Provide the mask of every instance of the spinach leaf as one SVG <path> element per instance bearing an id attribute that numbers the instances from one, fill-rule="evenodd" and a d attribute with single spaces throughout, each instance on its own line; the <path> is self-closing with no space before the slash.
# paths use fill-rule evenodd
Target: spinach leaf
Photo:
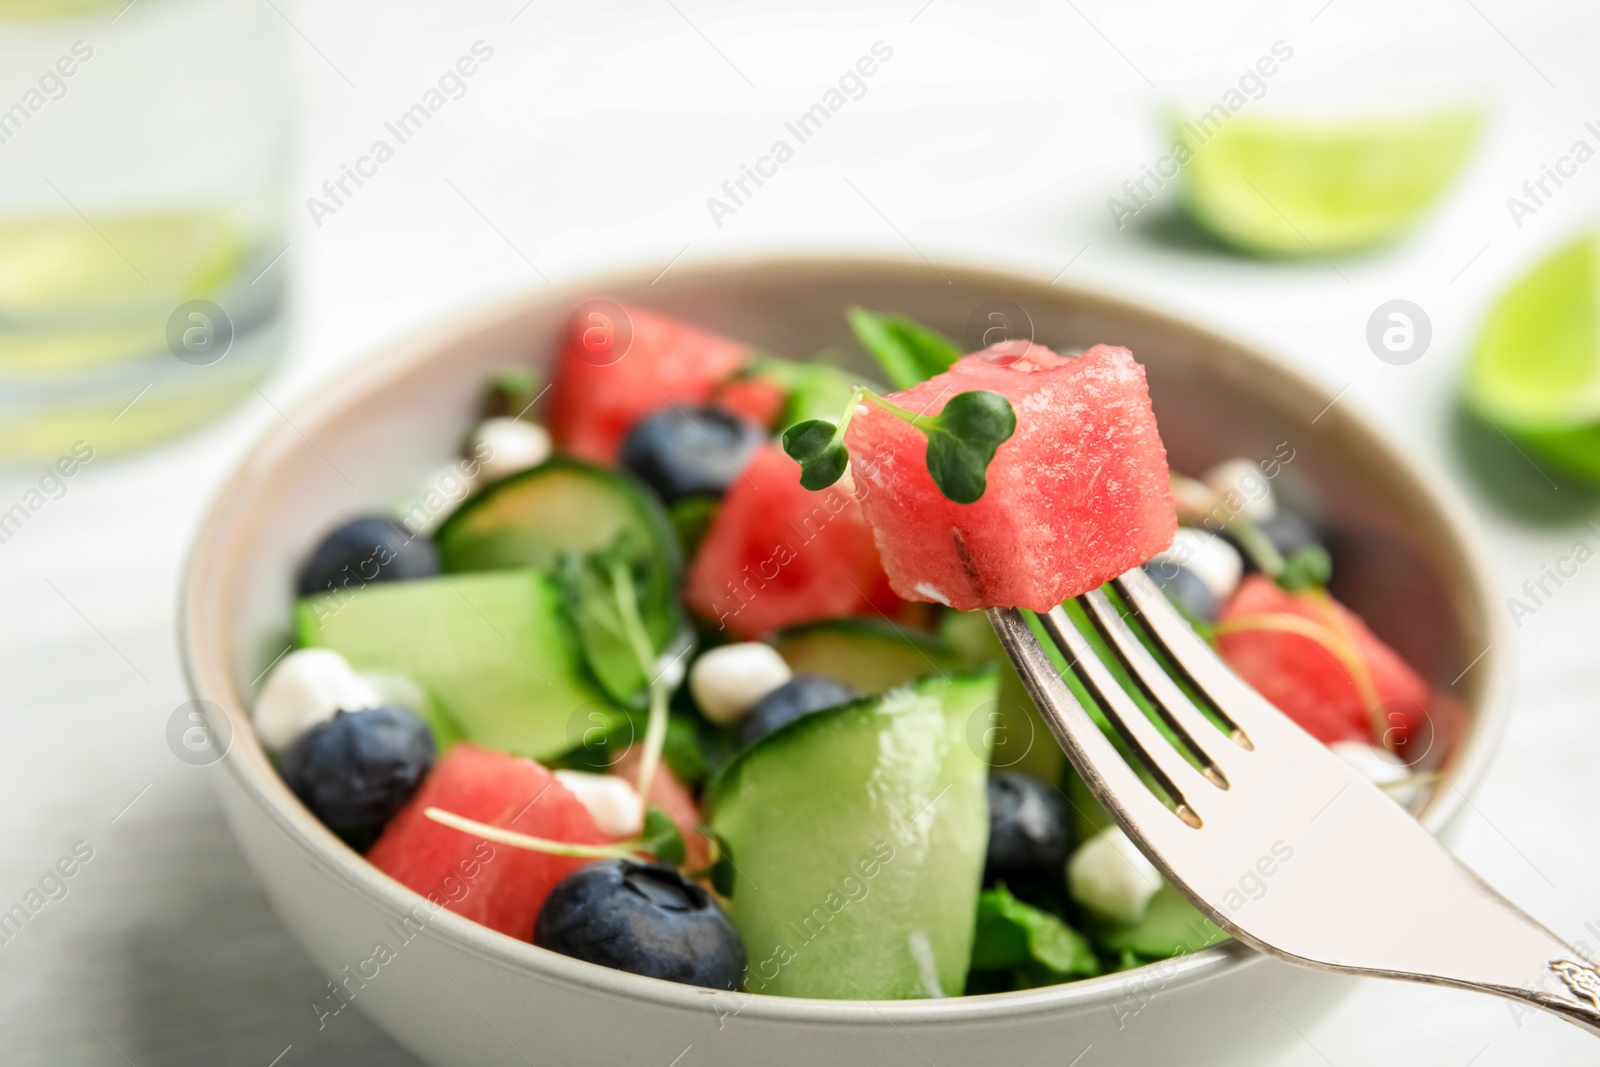
<path id="1" fill-rule="evenodd" d="M 847 318 L 859 341 L 879 362 L 897 390 L 905 389 L 946 371 L 963 354 L 955 344 L 940 334 L 905 316 L 879 314 L 857 307 L 847 310 Z"/>
<path id="2" fill-rule="evenodd" d="M 650 678 L 625 625 L 620 595 L 634 599 L 633 609 L 642 619 L 652 659 L 683 630 L 683 621 L 675 600 L 662 601 L 643 592 L 660 587 L 651 570 L 662 565 L 626 531 L 607 547 L 587 554 L 565 553 L 557 560 L 556 575 L 562 590 L 564 605 L 576 631 L 586 663 L 604 691 L 623 707 L 641 707 Z M 619 589 L 618 576 L 627 577 L 626 590 Z"/>
<path id="3" fill-rule="evenodd" d="M 686 846 L 680 831 L 671 818 L 660 807 L 652 806 L 647 811 L 638 843 L 642 849 L 653 854 L 660 863 L 677 867 L 683 862 L 686 854 Z"/>
<path id="4" fill-rule="evenodd" d="M 976 928 L 971 965 L 973 972 L 1008 972 L 1011 988 L 1031 988 L 1099 974 L 1101 966 L 1087 939 L 1057 916 L 1019 900 L 1002 884 L 979 895 Z"/>
<path id="5" fill-rule="evenodd" d="M 1276 576 L 1277 583 L 1286 591 L 1297 592 L 1325 588 L 1331 577 L 1331 559 L 1326 549 L 1319 545 L 1308 545 L 1298 550 L 1285 561 L 1282 569 Z"/>

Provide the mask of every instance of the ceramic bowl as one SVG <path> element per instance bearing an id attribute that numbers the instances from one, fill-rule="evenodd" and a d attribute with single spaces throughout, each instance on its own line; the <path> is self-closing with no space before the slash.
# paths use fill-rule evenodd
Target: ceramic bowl
<path id="1" fill-rule="evenodd" d="M 1151 395 L 1174 470 L 1199 472 L 1223 458 L 1289 456 L 1275 482 L 1281 495 L 1328 524 L 1340 564 L 1336 592 L 1432 682 L 1457 696 L 1466 712 L 1456 732 L 1440 731 L 1429 757 L 1449 779 L 1420 816 L 1439 832 L 1482 773 L 1506 714 L 1505 671 L 1492 592 L 1451 494 L 1345 403 L 1280 362 L 1192 325 L 1112 298 L 1000 273 L 927 262 L 823 256 L 759 258 L 613 276 L 536 292 L 398 345 L 320 388 L 256 444 L 221 491 L 196 542 L 183 596 L 181 636 L 193 697 L 210 704 L 222 757 L 210 767 L 228 822 L 275 908 L 331 981 L 307 1006 L 324 1026 L 340 1012 L 358 1009 L 425 1061 L 455 1067 L 519 1064 L 792 1065 L 1067 1064 L 1092 1045 L 1094 1062 L 1216 1064 L 1264 1062 L 1300 1039 L 1278 1013 L 1304 1026 L 1338 999 L 1351 980 L 1293 969 L 1232 944 L 1110 976 L 1032 991 L 941 1000 L 857 1002 L 788 999 L 701 990 L 601 968 L 524 944 L 444 911 L 429 915 L 424 900 L 376 870 L 319 824 L 286 789 L 248 725 L 252 682 L 286 644 L 293 568 L 325 530 L 355 513 L 391 507 L 457 450 L 489 373 L 511 362 L 547 366 L 568 315 L 581 299 L 597 294 L 678 316 L 778 353 L 859 358 L 841 314 L 848 304 L 903 312 L 963 340 L 1005 323 L 1063 351 L 1105 341 L 1129 346 L 1147 368 Z"/>

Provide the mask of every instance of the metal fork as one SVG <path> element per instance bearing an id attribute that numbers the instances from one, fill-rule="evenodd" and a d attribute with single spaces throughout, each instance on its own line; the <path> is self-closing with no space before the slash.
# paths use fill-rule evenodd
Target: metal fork
<path id="1" fill-rule="evenodd" d="M 1014 609 L 989 609 L 990 621 L 1055 736 L 1095 796 L 1172 884 L 1228 933 L 1251 947 L 1306 967 L 1485 991 L 1551 1012 L 1600 1036 L 1600 975 L 1594 964 L 1492 889 L 1452 856 L 1403 809 L 1256 693 L 1221 661 L 1142 571 L 1137 568 L 1111 583 L 1178 676 L 1209 705 L 1210 718 L 1152 655 L 1102 589 L 1077 598 L 1100 636 L 1196 762 L 1187 760 L 1121 686 L 1061 607 L 1037 619 L 1119 735 L 1171 801 L 1170 807 L 1140 778 L 1079 702 L 1022 614 Z"/>

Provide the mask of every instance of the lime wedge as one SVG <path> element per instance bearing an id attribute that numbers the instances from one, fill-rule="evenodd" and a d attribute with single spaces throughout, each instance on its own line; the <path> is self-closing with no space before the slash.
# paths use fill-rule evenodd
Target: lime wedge
<path id="1" fill-rule="evenodd" d="M 1508 289 L 1490 311 L 1466 371 L 1463 389 L 1484 416 L 1504 429 L 1542 433 L 1571 430 L 1600 422 L 1600 326 L 1597 322 L 1596 235 L 1587 234 L 1551 255 Z"/>
<path id="2" fill-rule="evenodd" d="M 1345 252 L 1385 242 L 1407 228 L 1453 180 L 1476 142 L 1480 123 L 1476 109 L 1451 109 L 1407 118 L 1326 124 L 1244 117 L 1230 119 L 1218 127 L 1204 115 L 1195 121 L 1171 120 L 1175 138 L 1194 155 L 1182 167 L 1181 199 L 1195 220 L 1222 240 L 1248 252 L 1277 256 L 1304 256 Z"/>

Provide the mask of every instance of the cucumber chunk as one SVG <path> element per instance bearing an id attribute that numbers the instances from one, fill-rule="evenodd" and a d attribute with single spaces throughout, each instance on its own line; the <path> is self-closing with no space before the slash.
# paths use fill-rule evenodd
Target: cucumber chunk
<path id="1" fill-rule="evenodd" d="M 558 456 L 535 468 L 492 483 L 467 499 L 439 528 L 434 539 L 446 573 L 524 567 L 553 570 L 563 555 L 590 553 L 611 546 L 622 536 L 653 564 L 652 588 L 647 592 L 647 602 L 672 598 L 682 565 L 677 539 L 666 513 L 648 490 L 628 475 L 568 457 Z"/>
<path id="2" fill-rule="evenodd" d="M 594 618 L 578 609 L 589 593 L 581 558 L 604 550 L 632 567 L 643 622 L 654 647 L 666 647 L 684 625 L 676 596 L 682 561 L 677 535 L 664 509 L 654 496 L 631 476 L 568 457 L 555 457 L 542 465 L 491 484 L 467 500 L 436 532 L 435 541 L 445 573 L 531 567 L 556 573 L 567 595 L 567 605 L 591 671 L 616 702 L 640 703 L 646 678 L 630 650 L 597 631 Z"/>
<path id="3" fill-rule="evenodd" d="M 1094 932 L 1096 944 L 1111 953 L 1131 952 L 1146 960 L 1155 960 L 1193 953 L 1227 940 L 1229 936 L 1218 925 L 1203 915 L 1176 888 L 1164 883 L 1151 899 L 1145 914 L 1137 922 L 1112 926 Z"/>
<path id="4" fill-rule="evenodd" d="M 568 724 L 578 722 L 579 737 L 590 724 L 588 710 L 608 716 L 622 714 L 584 671 L 576 637 L 562 609 L 560 592 L 552 576 L 529 570 L 505 571 L 366 585 L 358 590 L 325 594 L 297 601 L 294 612 L 296 633 L 302 647 L 329 647 L 343 654 L 357 671 L 403 673 L 425 689 L 464 738 L 488 748 L 543 760 L 575 747 Z"/>
<path id="5" fill-rule="evenodd" d="M 988 721 L 992 766 L 1029 774 L 1047 782 L 1058 782 L 1065 767 L 1065 756 L 1001 645 L 983 612 L 951 612 L 945 614 L 940 623 L 940 638 L 950 647 L 958 662 L 968 667 L 993 663 L 1000 669 L 999 695 Z"/>
<path id="6" fill-rule="evenodd" d="M 879 693 L 928 675 L 946 675 L 957 666 L 954 655 L 942 641 L 923 632 L 874 619 L 842 618 L 803 624 L 784 630 L 773 639 L 773 645 L 794 672 L 819 675 L 843 682 L 866 694 Z"/>
<path id="7" fill-rule="evenodd" d="M 727 847 L 733 873 L 729 911 L 748 948 L 747 991 L 767 994 L 840 999 L 896 999 L 960 995 L 969 966 L 988 829 L 986 790 L 987 752 L 969 745 L 968 723 L 975 710 L 995 698 L 996 674 L 989 672 L 933 678 L 796 720 L 739 755 L 718 774 L 706 792 L 711 827 Z"/>

